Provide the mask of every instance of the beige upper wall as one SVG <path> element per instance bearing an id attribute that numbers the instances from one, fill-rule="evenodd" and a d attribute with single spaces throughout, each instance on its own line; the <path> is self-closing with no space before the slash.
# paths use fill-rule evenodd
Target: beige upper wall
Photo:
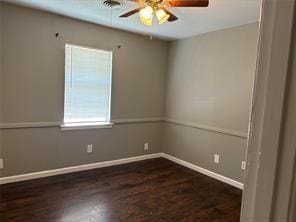
<path id="1" fill-rule="evenodd" d="M 0 3 L 3 8 L 3 43 L 3 72 L 0 79 L 5 83 L 3 87 L 3 117 L 1 121 L 5 123 L 32 122 L 55 122 L 63 120 L 64 75 L 64 49 L 65 43 L 70 43 L 102 49 L 113 50 L 113 76 L 112 99 L 112 119 L 129 118 L 162 117 L 163 112 L 164 89 L 167 58 L 168 43 L 160 40 L 152 40 L 143 36 L 96 25 L 36 10 Z M 55 37 L 56 32 L 60 32 L 60 38 Z M 122 46 L 119 50 L 118 45 Z"/>
<path id="2" fill-rule="evenodd" d="M 205 125 L 220 128 L 224 128 L 241 132 L 247 132 L 248 126 L 249 113 L 255 69 L 255 64 L 257 49 L 258 27 L 258 22 L 241 26 L 200 35 L 194 37 L 176 41 L 171 43 L 169 55 L 169 69 L 167 79 L 166 117 L 173 119 L 191 123 Z"/>

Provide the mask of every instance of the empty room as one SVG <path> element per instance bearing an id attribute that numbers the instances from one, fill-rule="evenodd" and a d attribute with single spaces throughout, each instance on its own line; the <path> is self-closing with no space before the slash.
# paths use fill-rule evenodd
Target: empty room
<path id="1" fill-rule="evenodd" d="M 166 222 L 239 222 L 250 201 L 252 169 L 259 169 L 252 159 L 255 152 L 250 148 L 255 142 L 249 141 L 252 130 L 250 122 L 260 122 L 256 116 L 252 118 L 252 104 L 261 83 L 260 74 L 256 85 L 256 70 L 264 69 L 258 58 L 260 44 L 260 22 L 261 0 L 32 0 L 2 0 L 0 4 L 0 193 L 0 221 L 7 222 L 78 222 L 82 221 L 115 222 L 145 221 Z M 265 138 L 253 134 L 252 139 Z"/>

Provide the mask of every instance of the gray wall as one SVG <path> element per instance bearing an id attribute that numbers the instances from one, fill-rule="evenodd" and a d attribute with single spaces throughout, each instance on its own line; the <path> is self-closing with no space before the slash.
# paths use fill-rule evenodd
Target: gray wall
<path id="1" fill-rule="evenodd" d="M 202 128 L 219 129 L 219 131 L 232 132 L 236 134 L 247 134 L 249 113 L 255 69 L 258 29 L 258 22 L 246 25 L 213 32 L 173 42 L 170 46 L 166 93 L 166 118 Z M 243 172 L 240 168 L 242 159 L 244 161 L 247 139 L 240 137 L 181 125 L 172 123 L 167 123 L 164 128 L 163 147 L 164 152 L 179 158 L 236 180 L 242 181 Z M 213 164 L 213 157 L 215 153 L 220 154 L 220 164 Z"/>
<path id="2" fill-rule="evenodd" d="M 26 173 L 79 165 L 130 157 L 152 153 L 160 152 L 162 129 L 161 123 L 138 123 L 136 124 L 119 124 L 110 129 L 77 130 L 73 131 L 62 131 L 58 128 L 35 128 L 17 129 L 3 130 L 2 134 L 3 140 L 3 154 L 5 167 L 2 176 L 14 175 Z M 94 150 L 92 154 L 86 153 L 86 144 L 94 144 Z M 144 142 L 150 142 L 150 150 L 144 153 L 143 146 Z"/>
<path id="3" fill-rule="evenodd" d="M 168 43 L 157 39 L 153 40 L 143 36 L 99 26 L 36 10 L 0 3 L 3 7 L 2 16 L 3 20 L 1 25 L 3 32 L 1 36 L 3 38 L 2 53 L 3 70 L 0 80 L 4 82 L 1 94 L 3 116 L 0 122 L 4 123 L 43 122 L 59 122 L 63 120 L 64 72 L 64 48 L 65 42 L 102 49 L 113 50 L 114 54 L 112 101 L 112 119 L 159 118 L 163 116 L 163 105 Z M 4 168 L 1 172 L 2 176 L 6 176 L 63 167 L 134 156 L 149 153 L 159 152 L 161 148 L 161 123 L 135 123 L 131 124 L 117 124 L 111 129 L 104 129 L 73 131 L 61 131 L 58 127 L 29 129 L 13 129 L 1 130 L 1 147 L 4 160 Z M 91 143 L 95 146 L 93 154 L 86 154 L 86 145 Z M 143 151 L 143 142 L 150 142 L 150 149 L 147 153 Z M 60 32 L 60 38 L 55 38 L 55 32 Z M 122 46 L 119 50 L 118 45 Z"/>
<path id="4" fill-rule="evenodd" d="M 36 10 L 0 3 L 2 9 L 1 38 L 1 62 L 3 66 L 0 74 L 1 88 L 1 110 L 0 123 L 62 122 L 63 116 L 64 58 L 64 46 L 66 42 L 103 49 L 113 50 L 114 54 L 112 101 L 112 119 L 161 118 L 165 115 L 169 119 L 196 125 L 242 133 L 247 133 L 248 118 L 256 52 L 257 23 L 219 31 L 169 43 L 161 40 L 150 40 L 143 36 L 99 26 Z M 1 176 L 7 176 L 128 157 L 162 151 L 210 170 L 240 181 L 243 173 L 240 169 L 240 163 L 244 158 L 246 138 L 238 137 L 172 123 L 149 122 L 145 123 L 116 124 L 112 129 L 98 129 L 71 131 L 62 131 L 57 127 L 14 129 L 0 130 L 0 157 L 4 158 L 4 169 L 0 170 Z M 221 154 L 221 161 L 218 166 L 213 163 L 213 153 Z M 86 144 L 94 144 L 95 148 L 92 154 L 86 154 Z M 150 142 L 150 149 L 147 153 L 143 151 L 143 142 Z M 55 32 L 60 32 L 60 38 L 55 38 Z M 119 50 L 118 45 L 122 46 Z"/>
<path id="5" fill-rule="evenodd" d="M 113 72 L 112 107 L 112 119 L 129 118 L 160 117 L 163 113 L 163 107 L 158 104 L 163 104 L 164 94 L 164 87 L 168 45 L 166 41 L 152 40 L 146 37 L 117 30 L 111 29 L 40 11 L 4 4 L 3 13 L 3 58 L 4 72 L 2 77 L 4 81 L 3 116 L 2 122 L 48 122 L 63 121 L 64 55 L 65 42 L 102 49 L 113 50 L 114 61 Z M 60 38 L 55 38 L 55 32 L 60 32 Z M 123 47 L 117 49 L 118 44 Z"/>

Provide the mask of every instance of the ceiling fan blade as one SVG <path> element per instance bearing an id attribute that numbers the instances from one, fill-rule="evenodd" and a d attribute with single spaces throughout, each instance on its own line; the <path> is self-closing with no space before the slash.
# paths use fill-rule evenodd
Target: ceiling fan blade
<path id="1" fill-rule="evenodd" d="M 123 18 L 128 17 L 139 12 L 141 8 L 137 8 L 135 9 L 130 11 L 119 16 L 119 17 Z"/>
<path id="2" fill-rule="evenodd" d="M 169 16 L 169 17 L 167 21 L 169 22 L 173 22 L 179 19 L 177 18 L 179 17 L 177 17 L 172 13 L 168 10 L 164 8 L 162 8 Z"/>
<path id="3" fill-rule="evenodd" d="M 169 6 L 174 7 L 208 7 L 209 3 L 209 1 L 207 0 L 168 0 L 167 2 Z"/>

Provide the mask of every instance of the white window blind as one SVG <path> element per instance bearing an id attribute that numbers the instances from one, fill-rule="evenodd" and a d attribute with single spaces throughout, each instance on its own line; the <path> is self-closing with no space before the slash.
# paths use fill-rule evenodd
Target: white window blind
<path id="1" fill-rule="evenodd" d="M 93 49 L 77 46 L 66 44 L 65 49 L 65 90 L 64 113 L 64 123 L 78 123 L 109 122 L 110 120 L 111 84 L 112 74 L 112 52 Z"/>

